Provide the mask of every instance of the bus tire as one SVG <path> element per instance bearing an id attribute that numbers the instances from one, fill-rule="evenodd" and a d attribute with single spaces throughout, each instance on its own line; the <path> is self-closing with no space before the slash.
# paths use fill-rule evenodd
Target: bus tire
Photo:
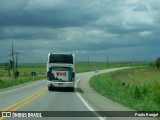
<path id="1" fill-rule="evenodd" d="M 70 90 L 73 91 L 76 89 L 73 87 L 71 87 Z"/>
<path id="2" fill-rule="evenodd" d="M 51 91 L 52 89 L 52 87 L 48 86 L 48 90 Z"/>

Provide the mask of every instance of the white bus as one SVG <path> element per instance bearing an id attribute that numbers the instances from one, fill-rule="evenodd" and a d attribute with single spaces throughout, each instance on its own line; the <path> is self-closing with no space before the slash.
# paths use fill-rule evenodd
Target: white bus
<path id="1" fill-rule="evenodd" d="M 53 89 L 54 88 L 58 87 L 69 88 L 73 91 L 74 91 L 75 81 L 75 61 L 74 54 L 66 54 L 62 53 L 64 54 L 54 53 L 50 53 L 48 54 L 47 69 L 47 79 L 48 89 L 49 91 Z"/>

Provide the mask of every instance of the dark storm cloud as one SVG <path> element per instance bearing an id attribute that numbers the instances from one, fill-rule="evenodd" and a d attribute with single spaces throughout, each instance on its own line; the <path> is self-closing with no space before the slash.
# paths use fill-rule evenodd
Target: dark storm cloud
<path id="1" fill-rule="evenodd" d="M 12 39 L 17 40 L 37 40 L 41 39 L 45 40 L 48 39 L 46 40 L 57 38 L 59 37 L 59 32 L 54 29 L 42 27 L 27 27 L 14 26 L 10 27 L 0 27 L 0 31 L 2 31 L 1 33 L 0 40 L 8 40 Z"/>
<path id="2" fill-rule="evenodd" d="M 91 0 L 85 0 L 80 1 L 76 0 L 58 0 L 60 1 L 54 0 L 45 0 L 47 1 L 39 0 L 15 0 L 13 4 L 12 2 L 8 1 L 3 1 L 1 2 L 0 15 L 1 13 L 0 24 L 2 26 L 43 26 L 56 27 L 75 26 L 81 26 L 88 23 L 93 21 L 96 20 L 99 15 L 96 13 L 98 13 L 97 9 L 93 10 L 91 5 L 90 4 L 94 2 Z"/>
<path id="3" fill-rule="evenodd" d="M 41 57 L 48 53 L 53 51 L 58 52 L 74 52 L 82 57 L 83 55 L 92 54 L 97 56 L 102 57 L 107 54 L 117 59 L 116 57 L 119 56 L 119 58 L 126 60 L 133 58 L 139 58 L 142 56 L 147 59 L 152 59 L 158 55 L 157 50 L 159 50 L 160 26 L 159 8 L 160 0 L 114 0 L 44 0 L 0 0 L 0 55 L 2 54 L 4 56 L 2 51 L 9 51 L 12 41 L 17 49 L 18 50 L 31 56 L 27 58 L 30 58 L 37 55 L 37 59 L 41 59 Z"/>

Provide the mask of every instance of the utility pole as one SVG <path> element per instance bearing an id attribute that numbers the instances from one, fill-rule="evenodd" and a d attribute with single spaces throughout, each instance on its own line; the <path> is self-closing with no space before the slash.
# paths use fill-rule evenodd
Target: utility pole
<path id="1" fill-rule="evenodd" d="M 12 56 L 12 65 L 13 69 L 12 67 L 13 71 L 13 78 L 17 78 L 19 74 L 18 70 L 17 72 L 18 64 L 18 56 L 20 53 L 14 51 L 13 42 L 12 44 L 11 55 L 9 56 Z M 14 54 L 16 54 L 16 63 L 14 60 Z M 16 68 L 15 69 L 15 67 L 16 67 Z"/>
<path id="2" fill-rule="evenodd" d="M 17 71 L 18 65 L 18 55 L 21 53 L 15 52 L 16 56 L 16 66 L 15 71 Z"/>
<path id="3" fill-rule="evenodd" d="M 15 72 L 14 69 L 14 52 L 13 48 L 14 50 L 13 45 L 13 41 L 12 43 L 12 47 L 11 52 L 13 65 L 13 77 Z"/>
<path id="4" fill-rule="evenodd" d="M 89 55 L 87 55 L 88 61 L 88 72 L 89 70 Z"/>
<path id="5" fill-rule="evenodd" d="M 18 66 L 18 55 L 21 53 L 15 52 L 16 56 L 16 67 L 15 74 L 14 75 L 16 79 L 19 75 L 19 71 L 17 70 Z"/>
<path id="6" fill-rule="evenodd" d="M 108 65 L 109 67 L 109 56 L 106 56 L 107 67 Z"/>

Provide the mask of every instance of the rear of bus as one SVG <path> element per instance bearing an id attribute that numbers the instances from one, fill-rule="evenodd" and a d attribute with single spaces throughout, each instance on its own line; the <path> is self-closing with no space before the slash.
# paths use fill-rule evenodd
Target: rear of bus
<path id="1" fill-rule="evenodd" d="M 48 54 L 47 69 L 47 76 L 48 86 L 48 90 L 52 90 L 54 88 L 58 87 L 65 88 L 69 88 L 73 91 L 74 91 L 75 81 L 75 65 L 74 54 L 60 54 L 54 53 L 50 53 Z"/>

